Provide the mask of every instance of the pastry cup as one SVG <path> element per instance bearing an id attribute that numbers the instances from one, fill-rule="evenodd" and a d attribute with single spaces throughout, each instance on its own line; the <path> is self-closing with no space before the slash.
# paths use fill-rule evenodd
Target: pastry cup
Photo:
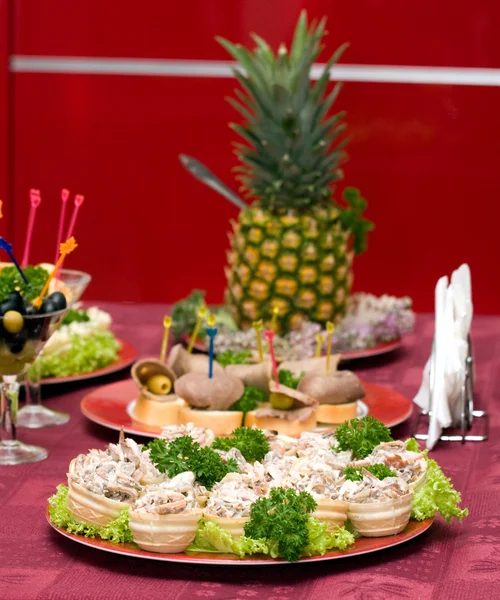
<path id="1" fill-rule="evenodd" d="M 195 538 L 198 527 L 198 523 L 202 516 L 202 511 L 198 509 L 175 514 L 164 514 L 160 515 L 155 513 L 139 512 L 130 510 L 129 526 L 132 532 L 134 541 L 140 548 L 151 552 L 166 553 L 181 553 L 188 547 Z"/>
<path id="2" fill-rule="evenodd" d="M 68 489 L 69 488 L 67 500 L 68 509 L 72 517 L 78 521 L 99 527 L 105 526 L 118 517 L 122 509 L 130 505 L 125 503 L 107 498 L 103 495 L 99 495 L 89 491 L 78 483 L 69 481 Z"/>
<path id="3" fill-rule="evenodd" d="M 407 525 L 409 521 L 411 512 L 412 504 L 413 491 L 408 493 L 395 499 L 379 502 L 367 503 L 360 503 L 348 502 L 347 515 L 356 531 L 362 536 L 367 537 L 381 537 L 393 535 L 401 532 Z"/>
<path id="4" fill-rule="evenodd" d="M 248 517 L 235 517 L 231 518 L 223 517 L 219 517 L 206 512 L 203 513 L 203 518 L 207 520 L 215 523 L 222 529 L 227 532 L 231 534 L 234 539 L 238 539 L 244 535 L 244 530 L 245 524 L 251 519 Z"/>
<path id="5" fill-rule="evenodd" d="M 316 499 L 317 505 L 316 510 L 312 513 L 312 517 L 328 523 L 328 525 L 341 527 L 345 524 L 347 517 L 348 503 L 340 500 L 333 500 L 325 498 Z"/>
<path id="6" fill-rule="evenodd" d="M 242 425 L 243 417 L 243 412 L 237 411 L 216 411 L 195 409 L 187 407 L 180 410 L 180 423 L 183 424 L 193 423 L 195 427 L 202 427 L 211 429 L 216 436 L 229 435 L 235 429 Z"/>
<path id="7" fill-rule="evenodd" d="M 133 410 L 131 414 L 132 421 L 134 425 L 149 432 L 160 434 L 163 426 L 172 425 L 178 425 L 180 422 L 180 410 L 187 405 L 183 400 L 178 398 L 174 393 L 167 396 L 156 399 L 151 399 L 150 395 L 140 393 L 137 399 Z"/>

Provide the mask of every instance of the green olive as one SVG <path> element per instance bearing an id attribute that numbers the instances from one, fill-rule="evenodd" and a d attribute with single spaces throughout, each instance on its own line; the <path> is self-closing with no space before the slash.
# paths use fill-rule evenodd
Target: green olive
<path id="1" fill-rule="evenodd" d="M 146 385 L 148 390 L 152 393 L 156 395 L 165 395 L 169 393 L 172 387 L 172 384 L 170 380 L 167 376 L 160 374 L 156 374 L 149 378 Z"/>
<path id="2" fill-rule="evenodd" d="M 4 314 L 3 319 L 3 325 L 6 331 L 13 334 L 18 333 L 22 330 L 24 324 L 24 320 L 22 315 L 17 311 L 13 310 L 9 310 Z"/>
<path id="3" fill-rule="evenodd" d="M 294 403 L 294 399 L 286 395 L 281 393 L 274 392 L 270 394 L 270 403 L 272 407 L 281 410 L 287 410 L 291 408 Z"/>

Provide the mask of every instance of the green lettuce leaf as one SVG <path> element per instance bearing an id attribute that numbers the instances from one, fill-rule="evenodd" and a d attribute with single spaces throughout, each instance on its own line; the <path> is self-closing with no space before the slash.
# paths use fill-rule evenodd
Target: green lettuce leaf
<path id="1" fill-rule="evenodd" d="M 454 517 L 460 521 L 469 514 L 467 508 L 461 509 L 459 505 L 461 501 L 461 494 L 454 488 L 450 478 L 447 478 L 435 460 L 428 458 L 427 451 L 421 452 L 419 445 L 415 439 L 411 438 L 406 443 L 406 449 L 415 452 L 419 452 L 423 454 L 427 463 L 427 475 L 425 484 L 418 490 L 414 494 L 412 501 L 412 518 L 419 521 L 434 517 L 438 512 L 449 524 Z"/>
<path id="2" fill-rule="evenodd" d="M 342 551 L 346 549 L 354 543 L 355 539 L 354 535 L 348 531 L 343 527 L 339 527 L 334 530 L 329 532 L 327 523 L 314 518 L 309 518 L 307 525 L 309 539 L 308 543 L 302 551 L 302 556 L 324 555 L 328 550 L 337 549 Z"/>
<path id="3" fill-rule="evenodd" d="M 191 545 L 187 548 L 186 552 L 230 553 L 235 554 L 242 558 L 247 555 L 254 554 L 269 554 L 269 548 L 267 544 L 264 540 L 257 540 L 243 536 L 237 540 L 233 538 L 230 533 L 222 529 L 214 522 L 202 519 L 199 524 L 197 535 Z"/>
<path id="4" fill-rule="evenodd" d="M 98 527 L 77 521 L 71 515 L 68 509 L 67 504 L 68 487 L 62 484 L 57 487 L 57 493 L 49 498 L 49 513 L 51 522 L 58 527 L 66 529 L 70 533 L 82 535 L 88 538 L 98 538 L 116 543 L 133 542 L 133 536 L 129 526 L 129 520 L 128 507 L 124 508 L 116 519 L 112 520 L 107 526 L 102 527 Z"/>
<path id="5" fill-rule="evenodd" d="M 67 351 L 43 355 L 39 359 L 42 378 L 55 377 L 62 377 L 87 373 L 106 367 L 117 359 L 120 345 L 112 333 L 108 331 L 96 331 L 89 335 L 82 336 L 75 333 L 71 338 L 71 348 Z"/>
<path id="6" fill-rule="evenodd" d="M 195 540 L 185 552 L 229 553 L 235 554 L 241 558 L 248 555 L 259 554 L 275 558 L 279 556 L 277 544 L 265 539 L 254 539 L 244 536 L 236 540 L 228 532 L 223 530 L 214 522 L 201 519 Z M 343 551 L 352 544 L 355 539 L 353 535 L 342 527 L 328 533 L 328 524 L 313 518 L 309 518 L 307 526 L 308 532 L 308 542 L 300 555 L 304 556 L 323 555 L 329 550 L 335 548 Z"/>

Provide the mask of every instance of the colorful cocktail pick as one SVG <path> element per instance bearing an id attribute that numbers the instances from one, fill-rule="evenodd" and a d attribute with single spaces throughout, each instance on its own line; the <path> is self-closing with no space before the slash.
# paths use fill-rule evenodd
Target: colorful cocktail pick
<path id="1" fill-rule="evenodd" d="M 3 218 L 3 202 L 4 201 L 0 200 L 0 218 Z"/>
<path id="2" fill-rule="evenodd" d="M 203 304 L 198 311 L 197 320 L 190 339 L 187 351 L 188 353 L 192 353 L 193 348 L 196 341 L 203 318 L 207 311 L 207 307 Z"/>
<path id="3" fill-rule="evenodd" d="M 59 256 L 60 245 L 62 241 L 66 210 L 67 202 L 69 198 L 70 192 L 66 189 L 62 189 L 61 194 L 61 209 L 58 229 L 58 233 L 56 249 L 56 253 L 54 262 L 56 262 Z"/>
<path id="4" fill-rule="evenodd" d="M 330 367 L 330 362 L 332 343 L 332 336 L 334 329 L 334 324 L 331 322 L 327 322 L 326 326 L 327 336 L 326 360 L 326 375 L 329 375 Z"/>
<path id="5" fill-rule="evenodd" d="M 320 333 L 319 333 L 315 335 L 316 343 L 315 355 L 316 357 L 320 357 L 321 355 L 322 347 L 325 340 L 324 336 Z"/>
<path id="6" fill-rule="evenodd" d="M 163 319 L 163 324 L 164 330 L 160 358 L 161 362 L 165 361 L 167 355 L 169 335 L 170 328 L 172 324 L 172 320 L 171 316 L 166 315 Z"/>
<path id="7" fill-rule="evenodd" d="M 277 320 L 279 313 L 279 308 L 276 306 L 274 306 L 273 309 L 273 314 L 271 324 L 272 331 L 273 330 L 276 334 L 277 330 Z"/>
<path id="8" fill-rule="evenodd" d="M 44 295 L 45 295 L 49 287 L 51 281 L 54 277 L 64 260 L 66 256 L 72 252 L 78 245 L 73 236 L 60 245 L 60 255 L 57 261 L 54 269 L 48 278 L 40 294 L 33 302 L 34 306 L 40 307 L 42 303 Z"/>
<path id="9" fill-rule="evenodd" d="M 74 203 L 74 207 L 67 233 L 66 240 L 73 236 L 76 221 L 79 210 L 84 201 L 84 195 L 75 195 Z"/>
<path id="10" fill-rule="evenodd" d="M 217 333 L 217 328 L 215 327 L 216 319 L 214 315 L 209 315 L 207 319 L 208 326 L 206 331 L 209 338 L 209 369 L 208 376 L 210 380 L 213 376 L 213 372 L 214 350 L 214 339 Z"/>
<path id="11" fill-rule="evenodd" d="M 32 235 L 34 227 L 36 213 L 37 209 L 41 202 L 40 190 L 31 189 L 29 193 L 30 195 L 30 210 L 29 214 L 28 221 L 24 251 L 22 261 L 21 263 L 24 268 L 28 265 Z"/>
<path id="12" fill-rule="evenodd" d="M 5 250 L 8 254 L 12 262 L 19 272 L 25 284 L 30 285 L 20 266 L 14 256 L 12 250 L 12 245 L 4 239 L 0 237 L 0 249 Z"/>
<path id="13" fill-rule="evenodd" d="M 262 337 L 263 323 L 262 319 L 257 321 L 253 322 L 252 326 L 256 333 L 256 337 L 257 349 L 259 358 L 259 362 L 263 363 L 263 352 Z"/>
<path id="14" fill-rule="evenodd" d="M 279 385 L 279 379 L 276 359 L 274 349 L 273 340 L 275 332 L 271 330 L 265 330 L 264 335 L 265 339 L 268 341 L 269 347 L 270 357 L 271 355 L 272 370 L 276 385 Z"/>

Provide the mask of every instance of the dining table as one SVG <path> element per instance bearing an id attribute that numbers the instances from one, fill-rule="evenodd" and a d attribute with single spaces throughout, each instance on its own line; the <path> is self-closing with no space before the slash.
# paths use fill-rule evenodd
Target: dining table
<path id="1" fill-rule="evenodd" d="M 0 468 L 0 598 L 4 600 L 78 600 L 82 599 L 135 600 L 158 598 L 165 600 L 322 600 L 338 598 L 357 600 L 414 599 L 486 600 L 500 598 L 500 316 L 474 316 L 471 335 L 475 367 L 474 407 L 489 411 L 490 439 L 484 442 L 439 442 L 429 455 L 438 462 L 460 492 L 470 515 L 461 522 L 446 523 L 439 516 L 425 533 L 403 544 L 372 553 L 326 561 L 259 566 L 232 565 L 220 566 L 171 563 L 113 554 L 79 544 L 60 535 L 47 523 L 47 501 L 60 483 L 65 483 L 69 463 L 76 455 L 117 441 L 118 433 L 87 420 L 80 411 L 81 399 L 95 388 L 130 376 L 129 370 L 93 380 L 42 387 L 43 402 L 50 408 L 70 413 L 71 419 L 66 425 L 37 429 L 18 429 L 19 440 L 48 448 L 49 458 L 41 462 Z M 401 348 L 389 354 L 345 364 L 365 381 L 386 385 L 413 399 L 421 383 L 423 369 L 431 350 L 434 328 L 434 315 L 417 314 L 414 332 L 405 336 Z M 100 302 L 98 306 L 112 314 L 114 333 L 134 346 L 139 356 L 159 356 L 162 337 L 162 319 L 169 309 L 168 305 Z M 394 439 L 405 439 L 412 435 L 418 409 L 414 404 L 412 417 L 392 430 Z M 134 436 L 139 443 L 148 441 Z"/>

